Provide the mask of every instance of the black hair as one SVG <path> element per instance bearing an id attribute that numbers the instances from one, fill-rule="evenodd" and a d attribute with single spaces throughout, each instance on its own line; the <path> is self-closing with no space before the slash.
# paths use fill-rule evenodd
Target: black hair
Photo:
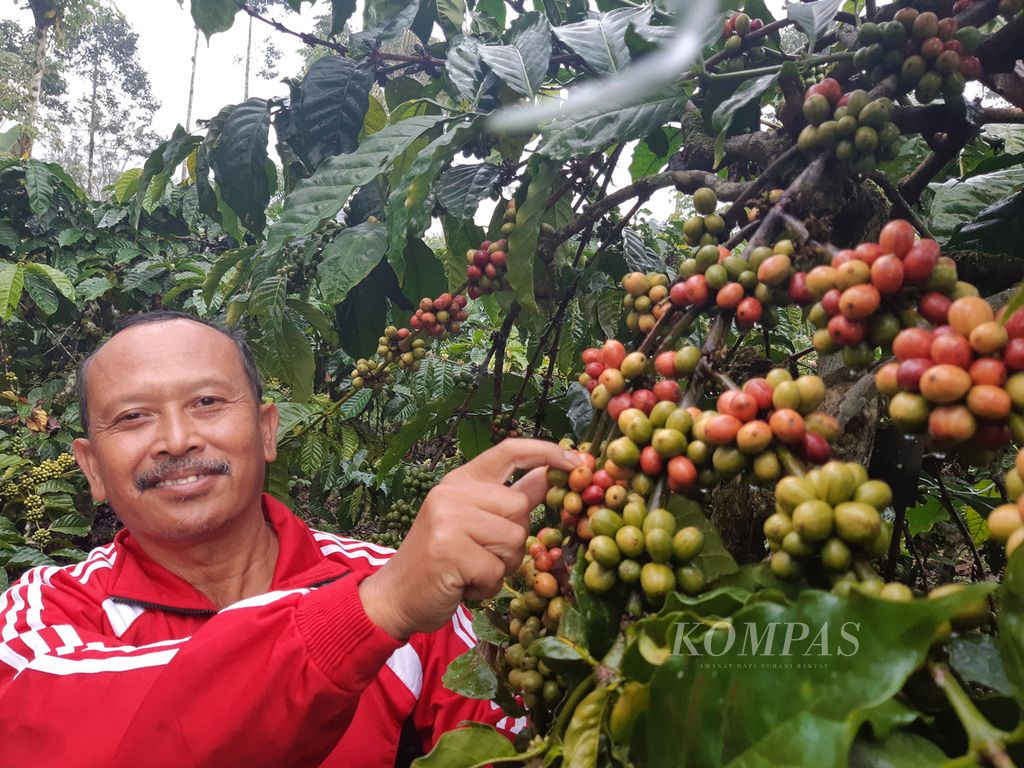
<path id="1" fill-rule="evenodd" d="M 140 325 L 167 322 L 177 320 L 185 320 L 207 326 L 228 337 L 235 345 L 241 356 L 244 369 L 257 403 L 262 401 L 263 391 L 259 373 L 253 354 L 242 330 L 199 318 L 183 312 L 168 310 L 157 310 L 129 315 L 119 319 L 111 335 L 79 365 L 76 375 L 76 391 L 79 407 L 79 416 L 85 435 L 89 434 L 88 407 L 86 384 L 86 376 L 88 368 L 95 356 L 109 340 L 124 330 Z"/>

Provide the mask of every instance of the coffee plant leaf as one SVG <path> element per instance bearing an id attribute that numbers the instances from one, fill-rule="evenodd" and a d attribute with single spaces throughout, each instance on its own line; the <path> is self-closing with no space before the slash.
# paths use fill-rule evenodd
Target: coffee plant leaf
<path id="1" fill-rule="evenodd" d="M 216 176 L 221 197 L 237 216 L 245 228 L 257 237 L 262 238 L 266 222 L 266 208 L 273 190 L 268 168 L 267 144 L 270 122 L 270 105 L 266 99 L 251 98 L 233 108 L 227 116 L 220 136 L 210 153 L 210 164 Z"/>
<path id="2" fill-rule="evenodd" d="M 603 13 L 596 18 L 556 27 L 552 31 L 558 40 L 580 56 L 594 73 L 600 76 L 610 76 L 618 73 L 630 63 L 631 57 L 625 42 L 625 31 L 630 23 L 636 21 L 649 21 L 653 11 L 651 6 L 638 8 L 622 8 Z"/>
<path id="3" fill-rule="evenodd" d="M 355 226 L 344 229 L 329 243 L 323 247 L 323 258 L 317 269 L 317 278 L 323 299 L 330 304 L 338 304 L 345 300 L 351 290 L 368 276 L 383 258 L 387 247 L 386 227 L 380 223 L 364 222 Z"/>
<path id="4" fill-rule="evenodd" d="M 1018 550 L 1009 559 L 999 594 L 998 633 L 997 644 L 1003 660 L 1006 675 L 1013 689 L 1014 696 L 1018 703 L 1024 703 L 1024 552 Z"/>
<path id="5" fill-rule="evenodd" d="M 982 685 L 1000 694 L 1013 696 L 1013 688 L 1007 676 L 1004 662 L 995 638 L 991 635 L 985 634 L 966 633 L 956 635 L 951 642 L 949 648 L 949 664 L 960 678 L 969 683 Z"/>
<path id="6" fill-rule="evenodd" d="M 487 80 L 496 80 L 493 74 L 488 72 L 480 55 L 481 44 L 478 38 L 466 35 L 454 39 L 449 48 L 445 64 L 445 70 L 449 82 L 456 92 L 457 96 L 475 106 L 483 90 L 482 84 Z"/>
<path id="7" fill-rule="evenodd" d="M 915 734 L 903 731 L 896 731 L 883 740 L 860 738 L 854 743 L 849 755 L 849 768 L 931 768 L 946 763 L 948 758 L 935 744 Z"/>
<path id="8" fill-rule="evenodd" d="M 464 23 L 467 9 L 465 0 L 434 0 L 437 14 L 437 21 L 447 38 L 453 37 L 461 33 Z"/>
<path id="9" fill-rule="evenodd" d="M 778 72 L 743 81 L 731 96 L 719 104 L 715 109 L 712 115 L 712 130 L 719 134 L 726 133 L 730 128 L 733 118 L 738 111 L 747 106 L 759 102 L 761 98 L 774 84 L 779 76 Z"/>
<path id="10" fill-rule="evenodd" d="M 551 54 L 551 30 L 546 18 L 534 10 L 519 17 L 511 25 L 511 44 L 480 46 L 479 54 L 483 61 L 506 85 L 519 94 L 531 99 L 538 95 L 546 75 Z"/>
<path id="11" fill-rule="evenodd" d="M 25 276 L 24 289 L 35 306 L 44 316 L 48 317 L 54 314 L 59 308 L 59 298 L 54 286 L 36 273 L 27 270 Z M 27 263 L 26 267 L 33 266 Z"/>
<path id="12" fill-rule="evenodd" d="M 142 168 L 130 168 L 122 173 L 117 179 L 114 184 L 114 200 L 120 203 L 125 203 L 135 196 L 137 191 L 142 173 Z"/>
<path id="13" fill-rule="evenodd" d="M 412 768 L 471 768 L 501 761 L 501 758 L 513 758 L 516 753 L 509 738 L 489 726 L 476 723 L 470 723 L 465 727 L 453 730 L 444 734 L 429 754 L 412 761 Z"/>
<path id="14" fill-rule="evenodd" d="M 312 166 L 317 167 L 327 157 L 351 152 L 356 148 L 369 106 L 369 92 L 373 82 L 372 72 L 367 66 L 339 56 L 327 56 L 319 59 L 311 66 L 300 86 L 300 97 L 295 116 L 302 132 L 303 145 Z"/>
<path id="15" fill-rule="evenodd" d="M 345 28 L 346 23 L 356 10 L 356 4 L 355 0 L 331 0 L 331 35 L 339 35 Z"/>
<path id="16" fill-rule="evenodd" d="M 637 144 L 634 149 L 629 169 L 632 181 L 658 172 L 664 168 L 669 158 L 677 152 L 683 143 L 682 135 L 678 128 L 672 127 L 658 128 Z M 655 149 L 654 143 L 656 139 L 662 145 Z"/>
<path id="17" fill-rule="evenodd" d="M 580 115 L 556 119 L 543 129 L 543 140 L 539 148 L 540 152 L 555 160 L 561 160 L 602 150 L 614 142 L 623 142 L 641 138 L 678 116 L 686 99 L 685 95 L 673 88 L 660 93 L 639 104 L 610 104 L 603 108 Z"/>
<path id="18" fill-rule="evenodd" d="M 709 583 L 714 582 L 717 578 L 734 573 L 738 570 L 738 565 L 725 547 L 717 530 L 707 517 L 697 502 L 673 493 L 666 507 L 676 518 L 677 528 L 693 526 L 701 530 L 704 536 L 704 546 L 700 554 L 694 561 L 701 569 Z"/>
<path id="19" fill-rule="evenodd" d="M 285 199 L 280 217 L 269 229 L 265 250 L 269 254 L 277 253 L 291 238 L 312 234 L 328 219 L 336 215 L 356 190 L 379 175 L 386 166 L 402 154 L 411 143 L 444 120 L 442 116 L 418 116 L 386 127 L 364 140 L 354 152 L 329 158 L 309 178 L 299 182 Z"/>
<path id="20" fill-rule="evenodd" d="M 241 248 L 231 249 L 220 255 L 210 267 L 204 282 L 202 294 L 203 300 L 208 306 L 212 305 L 218 289 L 225 275 L 243 260 L 250 259 L 255 252 L 255 246 L 246 246 Z"/>
<path id="21" fill-rule="evenodd" d="M 787 17 L 796 23 L 811 41 L 811 46 L 824 33 L 835 18 L 843 4 L 844 0 L 813 0 L 807 3 L 787 2 L 785 6 Z"/>
<path id="22" fill-rule="evenodd" d="M 55 533 L 60 533 L 72 536 L 83 536 L 87 535 L 91 527 L 91 525 L 88 519 L 76 513 L 72 513 L 63 516 L 54 521 L 48 526 L 49 530 Z"/>
<path id="23" fill-rule="evenodd" d="M 672 637 L 674 653 L 654 672 L 650 710 L 660 713 L 656 723 L 648 723 L 643 736 L 651 766 L 685 765 L 747 767 L 758 765 L 841 765 L 869 708 L 895 695 L 912 672 L 922 663 L 938 627 L 958 611 L 989 591 L 984 585 L 977 585 L 943 599 L 896 603 L 853 594 L 848 599 L 817 591 L 804 591 L 794 605 L 758 602 L 735 613 L 730 622 L 692 644 L 697 656 L 677 635 Z M 733 705 L 724 710 L 700 704 L 726 696 Z"/>
<path id="24" fill-rule="evenodd" d="M 233 24 L 234 18 L 240 7 L 232 0 L 191 0 L 191 15 L 196 27 L 203 32 L 208 42 L 212 35 L 230 29 Z"/>
<path id="25" fill-rule="evenodd" d="M 468 462 L 492 446 L 491 437 L 491 421 L 489 417 L 483 416 L 471 416 L 460 419 L 457 430 L 459 449 Z"/>
<path id="26" fill-rule="evenodd" d="M 442 681 L 446 688 L 469 698 L 476 699 L 492 699 L 497 691 L 497 678 L 494 672 L 481 653 L 478 646 L 474 646 L 451 661 L 443 677 Z"/>
<path id="27" fill-rule="evenodd" d="M 573 714 L 565 734 L 564 743 L 564 756 L 563 765 L 567 768 L 595 768 L 597 764 L 598 752 L 602 723 L 609 704 L 611 689 L 603 686 L 592 691 L 582 700 Z"/>
<path id="28" fill-rule="evenodd" d="M 410 238 L 405 245 L 403 261 L 406 265 L 405 280 L 402 287 L 404 295 L 414 304 L 424 297 L 435 297 L 448 290 L 448 279 L 445 273 L 444 266 L 438 259 L 433 250 L 421 238 Z"/>
<path id="29" fill-rule="evenodd" d="M 40 161 L 29 159 L 24 166 L 25 188 L 28 196 L 29 206 L 32 212 L 38 217 L 43 217 L 50 208 L 54 192 L 54 187 L 52 174 L 46 164 Z"/>
<path id="30" fill-rule="evenodd" d="M 516 299 L 526 313 L 535 315 L 539 312 L 534 293 L 534 266 L 536 259 L 536 248 L 542 220 L 558 167 L 555 163 L 547 161 L 537 163 L 528 187 L 525 199 L 517 209 L 514 229 L 508 237 L 508 255 L 507 274 L 508 282 Z"/>
<path id="31" fill-rule="evenodd" d="M 492 192 L 501 174 L 501 167 L 490 163 L 481 163 L 468 165 L 456 165 L 441 173 L 435 185 L 435 194 L 438 201 L 452 216 L 463 219 L 473 219 L 480 202 Z"/>
<path id="32" fill-rule="evenodd" d="M 24 285 L 25 268 L 17 264 L 8 263 L 0 267 L 0 318 L 5 322 L 11 318 L 19 302 Z"/>

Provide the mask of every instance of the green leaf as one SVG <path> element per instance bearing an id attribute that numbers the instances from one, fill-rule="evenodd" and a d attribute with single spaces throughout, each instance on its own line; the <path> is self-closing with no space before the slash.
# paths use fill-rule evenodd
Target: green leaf
<path id="1" fill-rule="evenodd" d="M 444 120 L 441 116 L 424 115 L 407 119 L 384 128 L 364 140 L 354 152 L 333 157 L 323 163 L 310 178 L 302 180 L 285 199 L 281 216 L 269 229 L 266 249 L 269 254 L 275 254 L 293 237 L 309 235 L 340 211 L 354 191 L 372 180 L 383 171 L 384 167 L 402 154 L 411 143 Z"/>
<path id="2" fill-rule="evenodd" d="M 202 298 L 209 307 L 211 305 L 221 281 L 226 273 L 244 259 L 251 258 L 255 251 L 255 246 L 247 246 L 229 250 L 220 255 L 212 265 L 207 273 L 203 288 Z"/>
<path id="3" fill-rule="evenodd" d="M 302 403 L 288 402 L 277 403 L 279 415 L 279 423 L 276 440 L 279 442 L 298 426 L 304 425 L 319 415 L 324 410 L 321 406 Z"/>
<path id="4" fill-rule="evenodd" d="M 170 177 L 174 170 L 203 141 L 200 137 L 187 133 L 181 125 L 177 125 L 169 139 L 161 144 L 150 154 L 145 163 L 135 192 L 134 225 L 138 225 L 139 218 L 143 209 L 152 210 L 162 197 Z M 208 130 L 208 139 L 217 135 L 223 117 L 233 107 L 224 109 L 211 124 Z"/>
<path id="5" fill-rule="evenodd" d="M 486 72 L 480 53 L 481 45 L 477 37 L 470 36 L 462 36 L 454 39 L 449 49 L 445 64 L 446 73 L 450 82 L 460 97 L 475 105 L 479 98 L 481 90 L 481 84 L 485 79 Z"/>
<path id="6" fill-rule="evenodd" d="M 474 217 L 480 201 L 488 196 L 495 187 L 502 171 L 500 166 L 488 163 L 457 165 L 451 167 L 442 173 L 435 184 L 436 196 L 439 203 L 453 216 L 464 219 L 470 219 Z"/>
<path id="7" fill-rule="evenodd" d="M 573 643 L 556 636 L 549 635 L 533 642 L 528 649 L 529 654 L 538 658 L 562 661 L 580 661 L 582 657 Z"/>
<path id="8" fill-rule="evenodd" d="M 120 203 L 127 203 L 134 197 L 137 192 L 142 172 L 142 168 L 130 168 L 122 173 L 117 179 L 114 184 L 114 200 Z"/>
<path id="9" fill-rule="evenodd" d="M 48 317 L 56 312 L 59 307 L 59 296 L 51 283 L 33 272 L 26 271 L 24 288 L 31 300 L 42 314 Z"/>
<path id="10" fill-rule="evenodd" d="M 469 123 L 449 130 L 434 140 L 418 153 L 395 190 L 389 197 L 386 210 L 389 260 L 400 282 L 404 279 L 404 247 L 408 236 L 420 236 L 430 224 L 432 209 L 430 202 L 431 185 L 440 168 L 451 160 L 457 150 L 480 131 L 478 123 Z"/>
<path id="11" fill-rule="evenodd" d="M 960 678 L 967 682 L 982 685 L 1004 695 L 1012 696 L 1013 688 L 1009 681 L 994 636 L 975 633 L 956 634 L 950 643 L 949 650 L 950 664 Z"/>
<path id="12" fill-rule="evenodd" d="M 78 299 L 82 302 L 88 302 L 104 294 L 113 287 L 107 277 L 96 276 L 87 278 L 79 283 L 77 287 L 77 291 Z"/>
<path id="13" fill-rule="evenodd" d="M 1020 704 L 1024 704 L 1024 551 L 1017 549 L 1009 559 L 999 594 L 998 629 L 997 644 L 1001 654 L 1006 676 L 1013 688 L 1016 700 Z"/>
<path id="14" fill-rule="evenodd" d="M 387 112 L 379 100 L 371 95 L 368 100 L 368 105 L 362 128 L 362 136 L 360 140 L 377 132 L 388 125 L 388 117 Z"/>
<path id="15" fill-rule="evenodd" d="M 685 95 L 677 91 L 652 95 L 650 99 L 640 104 L 610 104 L 604 108 L 583 114 L 557 119 L 543 129 L 544 136 L 539 151 L 551 158 L 560 160 L 583 155 L 602 150 L 614 142 L 623 142 L 643 137 L 678 116 L 686 100 Z"/>
<path id="16" fill-rule="evenodd" d="M 352 396 L 338 408 L 338 415 L 343 419 L 353 419 L 360 415 L 366 408 L 373 396 L 372 390 L 364 389 Z"/>
<path id="17" fill-rule="evenodd" d="M 844 0 L 813 0 L 809 2 L 786 2 L 787 17 L 795 22 L 810 39 L 811 45 L 827 30 L 842 6 Z"/>
<path id="18" fill-rule="evenodd" d="M 297 114 L 305 151 L 313 167 L 319 166 L 327 157 L 354 151 L 367 112 L 370 87 L 374 84 L 371 69 L 351 59 L 338 56 L 326 56 L 316 60 L 303 80 Z"/>
<path id="19" fill-rule="evenodd" d="M 404 259 L 406 270 L 403 292 L 410 301 L 417 305 L 422 297 L 435 297 L 448 290 L 448 281 L 441 264 L 430 247 L 419 238 L 412 238 L 407 242 L 404 252 Z"/>
<path id="20" fill-rule="evenodd" d="M 16 264 L 7 263 L 0 267 L 0 320 L 6 321 L 10 319 L 16 309 L 21 296 L 24 284 L 24 267 Z"/>
<path id="21" fill-rule="evenodd" d="M 196 27 L 203 32 L 208 42 L 213 34 L 230 29 L 240 6 L 234 0 L 191 0 L 191 15 Z"/>
<path id="22" fill-rule="evenodd" d="M 447 38 L 451 38 L 461 33 L 465 19 L 466 7 L 466 0 L 435 0 L 437 19 Z"/>
<path id="23" fill-rule="evenodd" d="M 57 565 L 57 562 L 34 547 L 24 546 L 15 546 L 11 551 L 1 553 L 0 557 L 6 557 L 6 568 L 21 569 L 40 566 L 52 566 Z"/>
<path id="24" fill-rule="evenodd" d="M 1000 320 L 1000 325 L 1004 326 L 1007 322 L 1024 304 L 1024 282 L 1017 285 L 1006 306 L 1006 310 Z"/>
<path id="25" fill-rule="evenodd" d="M 471 460 L 492 446 L 491 439 L 492 435 L 490 418 L 485 416 L 464 417 L 459 420 L 457 430 L 459 448 L 466 460 Z"/>
<path id="26" fill-rule="evenodd" d="M 1013 168 L 963 179 L 952 179 L 940 184 L 932 184 L 928 187 L 935 191 L 929 214 L 930 228 L 938 241 L 944 242 L 950 238 L 959 225 L 971 221 L 985 208 L 1010 195 L 1024 184 L 1024 168 Z"/>
<path id="27" fill-rule="evenodd" d="M 331 22 L 331 36 L 337 35 L 343 31 L 346 23 L 356 10 L 356 4 L 355 0 L 331 0 L 332 13 Z"/>
<path id="28" fill-rule="evenodd" d="M 71 282 L 65 274 L 59 270 L 44 264 L 30 262 L 25 265 L 26 269 L 31 272 L 35 273 L 49 280 L 53 285 L 64 297 L 73 302 L 76 294 L 75 289 Z"/>
<path id="29" fill-rule="evenodd" d="M 312 431 L 307 433 L 299 454 L 299 461 L 302 472 L 307 476 L 312 476 L 324 466 L 328 453 L 327 439 L 321 432 Z"/>
<path id="30" fill-rule="evenodd" d="M 247 309 L 250 314 L 256 317 L 267 315 L 278 320 L 283 314 L 287 288 L 287 278 L 281 275 L 274 274 L 260 282 L 253 290 L 249 299 Z"/>
<path id="31" fill-rule="evenodd" d="M 718 134 L 727 132 L 734 116 L 738 111 L 749 104 L 758 102 L 763 95 L 778 79 L 780 73 L 774 73 L 747 80 L 740 85 L 731 96 L 718 105 L 715 109 L 712 116 L 712 130 Z"/>
<path id="32" fill-rule="evenodd" d="M 463 727 L 444 733 L 430 753 L 413 761 L 412 768 L 470 768 L 499 761 L 503 758 L 513 757 L 516 752 L 510 740 L 490 726 L 470 722 L 467 727 Z"/>
<path id="33" fill-rule="evenodd" d="M 550 194 L 558 168 L 557 163 L 539 159 L 529 185 L 525 201 L 517 208 L 515 226 L 508 239 L 507 278 L 516 299 L 528 314 L 540 313 L 534 295 L 534 263 L 536 259 L 536 246 L 547 200 Z"/>
<path id="34" fill-rule="evenodd" d="M 312 393 L 315 368 L 315 361 L 312 349 L 308 339 L 290 318 L 286 316 L 282 320 L 278 331 L 272 341 L 280 358 L 282 378 L 287 381 L 292 391 L 292 399 L 297 402 L 307 402 Z"/>
<path id="35" fill-rule="evenodd" d="M 563 768 L 596 768 L 602 723 L 609 701 L 611 688 L 599 687 L 583 698 L 574 713 L 565 734 Z"/>
<path id="36" fill-rule="evenodd" d="M 674 127 L 666 127 L 657 129 L 644 140 L 638 143 L 634 149 L 630 167 L 631 180 L 635 181 L 639 178 L 657 173 L 664 168 L 669 158 L 677 152 L 683 143 L 681 131 Z M 651 144 L 651 136 L 658 136 L 659 142 L 664 142 L 662 151 L 657 151 Z"/>
<path id="37" fill-rule="evenodd" d="M 333 241 L 324 246 L 322 260 L 318 267 L 317 277 L 324 300 L 331 304 L 338 304 L 345 300 L 350 290 L 364 280 L 383 258 L 387 248 L 387 234 L 385 226 L 380 223 L 365 222 L 342 230 Z"/>
<path id="38" fill-rule="evenodd" d="M 849 754 L 849 768 L 934 768 L 947 762 L 947 757 L 934 743 L 916 734 L 897 731 L 882 741 L 868 740 L 858 740 Z"/>
<path id="39" fill-rule="evenodd" d="M 551 53 L 551 31 L 546 18 L 536 12 L 530 12 L 517 18 L 510 27 L 512 41 L 511 45 L 481 46 L 478 51 L 482 59 L 500 79 L 516 92 L 531 99 L 539 93 L 546 74 Z"/>
<path id="40" fill-rule="evenodd" d="M 26 161 L 24 170 L 25 178 L 25 183 L 30 209 L 38 217 L 42 217 L 50 208 L 54 190 L 53 185 L 53 178 L 49 169 L 46 164 L 40 161 L 31 159 Z"/>
<path id="41" fill-rule="evenodd" d="M 0 222 L 0 245 L 12 251 L 17 250 L 21 239 L 17 232 L 6 223 Z M 60 241 L 63 234 L 70 230 L 62 230 L 58 235 L 58 244 L 64 246 Z"/>
<path id="42" fill-rule="evenodd" d="M 266 223 L 266 208 L 271 196 L 271 183 L 267 173 L 267 144 L 270 122 L 269 102 L 263 99 L 252 98 L 235 107 L 227 116 L 220 135 L 210 153 L 210 164 L 215 173 L 222 198 L 231 208 L 245 227 L 257 237 L 261 237 Z"/>
<path id="43" fill-rule="evenodd" d="M 796 605 L 755 602 L 735 613 L 728 624 L 705 636 L 690 632 L 694 653 L 682 640 L 689 627 L 672 625 L 670 649 L 676 652 L 653 672 L 650 711 L 658 715 L 648 720 L 642 734 L 650 766 L 728 766 L 734 768 L 774 765 L 842 766 L 856 733 L 872 708 L 895 695 L 924 660 L 938 626 L 991 588 L 974 584 L 965 591 L 939 600 L 919 600 L 899 604 L 854 594 L 846 598 L 815 590 L 803 590 Z M 660 622 L 693 621 L 685 612 L 658 618 Z M 708 701 L 728 701 L 728 707 L 708 707 Z M 768 630 L 773 624 L 776 629 L 769 642 Z M 755 633 L 760 644 L 753 650 Z"/>
<path id="44" fill-rule="evenodd" d="M 467 698 L 488 700 L 493 699 L 497 691 L 497 679 L 493 670 L 479 651 L 477 646 L 466 651 L 451 661 L 442 679 L 443 685 L 448 689 Z"/>
<path id="45" fill-rule="evenodd" d="M 64 534 L 77 537 L 87 535 L 91 528 L 91 524 L 88 519 L 78 514 L 67 514 L 52 522 L 48 527 L 51 532 Z"/>
<path id="46" fill-rule="evenodd" d="M 652 14 L 652 8 L 648 6 L 640 8 L 631 7 L 616 9 L 587 20 L 554 28 L 552 31 L 559 40 L 582 58 L 595 73 L 601 76 L 608 76 L 616 74 L 629 64 L 631 59 L 625 40 L 625 33 L 629 24 L 640 18 L 648 21 Z"/>
<path id="47" fill-rule="evenodd" d="M 285 301 L 287 306 L 305 319 L 327 343 L 334 345 L 338 343 L 337 334 L 333 327 L 332 322 L 321 307 L 298 298 L 289 298 Z"/>

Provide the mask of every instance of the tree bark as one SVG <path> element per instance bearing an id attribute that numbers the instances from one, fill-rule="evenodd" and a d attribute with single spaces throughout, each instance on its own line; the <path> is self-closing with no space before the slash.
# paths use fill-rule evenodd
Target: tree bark
<path id="1" fill-rule="evenodd" d="M 92 91 L 90 101 L 90 111 L 87 156 L 87 174 L 86 187 L 90 194 L 94 194 L 93 183 L 95 148 L 95 141 L 98 128 L 98 113 L 97 106 L 99 71 L 98 58 L 94 63 L 91 78 Z"/>
<path id="2" fill-rule="evenodd" d="M 41 23 L 37 18 L 33 39 L 33 67 L 31 77 L 29 81 L 29 102 L 18 148 L 18 154 L 25 157 L 30 157 L 34 139 L 36 133 L 43 78 L 45 72 L 46 58 L 46 52 L 49 42 L 52 23 Z"/>

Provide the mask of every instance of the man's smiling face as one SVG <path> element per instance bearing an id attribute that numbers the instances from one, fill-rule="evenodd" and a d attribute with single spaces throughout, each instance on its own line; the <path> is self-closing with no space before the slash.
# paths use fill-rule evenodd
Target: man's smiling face
<path id="1" fill-rule="evenodd" d="M 86 373 L 90 429 L 89 438 L 74 441 L 75 455 L 87 476 L 94 499 L 108 501 L 128 529 L 142 540 L 148 539 L 172 546 L 198 543 L 247 514 L 259 514 L 265 464 L 276 457 L 275 436 L 278 421 L 276 407 L 258 403 L 248 381 L 240 352 L 230 338 L 210 327 L 185 319 L 135 325 L 113 336 L 94 357 Z"/>

